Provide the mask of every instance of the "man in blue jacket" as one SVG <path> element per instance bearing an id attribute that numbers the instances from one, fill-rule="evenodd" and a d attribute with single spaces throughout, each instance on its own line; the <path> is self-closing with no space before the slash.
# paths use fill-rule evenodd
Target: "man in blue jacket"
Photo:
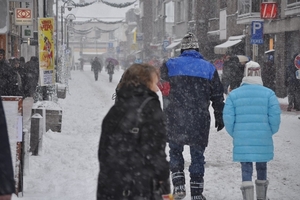
<path id="1" fill-rule="evenodd" d="M 275 94 L 271 89 L 264 87 L 261 78 L 262 77 L 254 76 L 243 77 L 242 83 L 240 87 L 231 91 L 227 97 L 223 113 L 224 124 L 227 131 L 233 139 L 233 161 L 240 162 L 241 164 L 242 178 L 242 184 L 241 188 L 243 196 L 243 200 L 254 200 L 254 186 L 252 182 L 253 162 L 256 162 L 257 180 L 255 180 L 257 200 L 267 200 L 267 189 L 268 185 L 267 174 L 267 162 L 273 159 L 274 153 L 274 148 L 272 136 L 279 130 L 281 112 L 278 100 Z"/>
<path id="2" fill-rule="evenodd" d="M 204 182 L 204 163 L 205 165 L 204 151 L 207 146 L 210 127 L 210 116 L 209 107 L 211 102 L 214 109 L 215 126 L 219 132 L 224 126 L 222 116 L 222 111 L 224 106 L 223 87 L 220 81 L 218 73 L 214 66 L 210 62 L 206 61 L 199 52 L 199 46 L 198 41 L 193 33 L 189 33 L 181 40 L 181 56 L 169 59 L 161 68 L 161 75 L 162 79 L 170 82 L 170 87 L 169 98 L 170 102 L 167 108 L 164 109 L 167 119 L 167 132 L 169 141 L 170 153 L 170 168 L 172 175 L 172 181 L 174 188 L 174 199 L 182 199 L 186 196 L 183 151 L 184 145 L 190 145 L 191 163 L 189 167 L 191 194 L 192 199 L 203 200 L 207 199 L 202 195 Z"/>

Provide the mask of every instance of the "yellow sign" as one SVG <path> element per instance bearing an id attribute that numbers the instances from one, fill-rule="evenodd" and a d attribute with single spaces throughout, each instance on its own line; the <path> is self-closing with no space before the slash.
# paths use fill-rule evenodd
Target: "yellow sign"
<path id="1" fill-rule="evenodd" d="M 54 84 L 55 80 L 54 68 L 55 64 L 54 59 L 54 42 L 53 38 L 54 26 L 54 19 L 52 18 L 39 18 L 38 29 L 39 57 L 40 74 L 41 80 L 41 85 L 49 85 Z"/>

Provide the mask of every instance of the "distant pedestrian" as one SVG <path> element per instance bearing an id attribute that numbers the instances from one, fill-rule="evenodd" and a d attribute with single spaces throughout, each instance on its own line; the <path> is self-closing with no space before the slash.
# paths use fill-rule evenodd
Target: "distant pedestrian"
<path id="1" fill-rule="evenodd" d="M 267 178 L 267 162 L 273 159 L 274 153 L 274 148 L 272 136 L 278 131 L 280 123 L 280 114 L 281 112 L 278 100 L 275 94 L 271 89 L 264 87 L 260 76 L 248 76 L 243 78 L 242 83 L 240 87 L 230 92 L 226 100 L 223 112 L 223 118 L 226 130 L 233 139 L 233 161 L 241 163 L 242 179 L 241 191 L 242 189 L 243 200 L 254 200 L 254 186 L 252 181 L 253 167 L 253 162 L 256 162 L 257 180 L 255 180 L 257 200 L 267 200 L 267 189 L 269 182 Z"/>
<path id="2" fill-rule="evenodd" d="M 225 90 L 226 88 L 226 94 L 232 90 L 235 89 L 239 87 L 242 81 L 244 74 L 244 67 L 246 67 L 239 62 L 239 58 L 235 55 L 231 55 L 227 58 L 229 59 L 225 61 L 223 66 L 223 70 L 222 83 L 227 87 L 223 89 Z"/>
<path id="3" fill-rule="evenodd" d="M 98 156 L 100 164 L 100 171 L 98 179 L 97 200 L 157 200 L 156 194 L 170 194 L 169 173 L 169 166 L 165 152 L 166 142 L 166 130 L 164 117 L 157 94 L 158 89 L 156 84 L 159 78 L 159 74 L 155 67 L 145 64 L 134 64 L 125 71 L 119 84 L 118 83 L 117 95 L 118 99 L 103 119 L 101 136 L 99 146 Z"/>
<path id="4" fill-rule="evenodd" d="M 292 111 L 292 109 L 295 109 L 296 111 L 300 111 L 300 79 L 297 79 L 296 77 L 296 73 L 297 69 L 295 66 L 294 61 L 296 57 L 299 54 L 294 54 L 294 55 L 291 61 L 291 64 L 287 66 L 286 71 L 286 85 L 288 89 L 288 106 L 287 111 Z"/>
<path id="5" fill-rule="evenodd" d="M 100 62 L 98 58 L 99 57 L 95 57 L 95 58 L 92 63 L 92 69 L 93 67 L 95 81 L 99 80 L 98 79 L 99 70 L 101 73 L 102 67 Z"/>
<path id="6" fill-rule="evenodd" d="M 11 200 L 11 196 L 15 191 L 14 180 L 13 169 L 11 152 L 10 147 L 9 139 L 6 121 L 4 110 L 2 102 L 2 100 L 0 97 L 0 200 Z"/>
<path id="7" fill-rule="evenodd" d="M 112 80 L 114 72 L 115 67 L 112 61 L 109 61 L 107 67 L 107 72 L 109 75 L 109 82 L 112 82 Z"/>
<path id="8" fill-rule="evenodd" d="M 23 88 L 24 81 L 25 71 L 24 69 L 20 67 L 20 63 L 18 58 L 14 58 L 12 61 L 11 65 L 12 69 L 12 78 L 13 82 L 11 83 L 12 85 L 12 92 L 11 94 L 15 96 L 24 96 L 24 86 Z"/>
<path id="9" fill-rule="evenodd" d="M 25 62 L 26 64 L 25 59 L 24 57 L 20 57 L 19 60 L 20 69 L 21 67 L 22 69 L 25 68 Z"/>
<path id="10" fill-rule="evenodd" d="M 25 65 L 25 72 L 26 74 L 25 79 L 25 83 L 24 87 L 25 97 L 35 97 L 37 89 L 39 77 L 39 62 L 37 57 L 36 56 L 32 56 L 30 60 Z M 45 93 L 44 95 L 46 95 Z"/>
<path id="11" fill-rule="evenodd" d="M 8 64 L 5 58 L 5 51 L 4 49 L 0 49 L 0 95 L 3 96 L 8 96 L 12 95 L 13 81 L 13 71 L 12 67 Z"/>
<path id="12" fill-rule="evenodd" d="M 267 57 L 265 62 L 261 69 L 261 75 L 263 83 L 264 86 L 269 88 L 275 91 L 275 82 L 276 76 L 275 78 L 276 69 L 274 63 L 274 53 L 270 53 L 266 55 Z"/>

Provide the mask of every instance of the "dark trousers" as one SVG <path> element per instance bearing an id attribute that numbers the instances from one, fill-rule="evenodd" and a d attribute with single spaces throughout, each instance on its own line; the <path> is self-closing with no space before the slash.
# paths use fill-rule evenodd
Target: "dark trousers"
<path id="1" fill-rule="evenodd" d="M 189 169 L 191 181 L 194 181 L 198 182 L 204 175 L 205 171 L 204 163 L 205 165 L 205 158 L 204 156 L 205 148 L 204 148 L 200 146 L 190 146 L 191 163 L 189 167 Z M 184 170 L 184 161 L 183 154 L 184 146 L 182 145 L 177 144 L 174 142 L 170 142 L 169 144 L 170 152 L 169 150 L 170 156 L 170 169 L 172 173 L 180 171 L 183 172 Z"/>

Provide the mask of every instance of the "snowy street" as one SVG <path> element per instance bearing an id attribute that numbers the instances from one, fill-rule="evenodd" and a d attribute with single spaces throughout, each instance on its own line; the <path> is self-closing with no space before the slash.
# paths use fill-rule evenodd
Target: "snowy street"
<path id="1" fill-rule="evenodd" d="M 124 70 L 115 71 L 112 82 L 108 80 L 109 76 L 104 70 L 100 73 L 98 81 L 94 81 L 94 75 L 89 65 L 84 65 L 84 71 L 71 71 L 72 78 L 69 82 L 69 90 L 66 98 L 58 101 L 63 110 L 62 129 L 61 133 L 49 131 L 43 136 L 43 149 L 39 156 L 30 156 L 29 167 L 24 176 L 24 196 L 19 198 L 14 195 L 12 199 L 33 200 L 96 200 L 96 191 L 98 172 L 99 168 L 97 155 L 102 119 L 113 104 L 112 96 Z M 300 200 L 300 121 L 298 117 L 300 113 L 283 111 L 281 117 L 281 124 L 279 132 L 274 135 L 275 156 L 273 161 L 268 163 L 268 178 L 270 182 L 268 195 L 271 200 Z M 232 162 L 232 139 L 226 132 L 225 128 L 218 133 L 214 127 L 214 118 L 212 114 L 209 145 L 206 150 L 206 173 L 204 179 L 204 196 L 209 200 L 242 200 L 242 195 L 240 190 L 241 180 L 240 164 Z M 184 152 L 186 160 L 185 167 L 187 194 L 186 200 L 190 200 L 188 168 L 190 163 L 189 149 L 185 148 Z M 281 103 L 287 103 L 287 99 L 279 99 Z M 256 171 L 252 180 L 256 179 Z"/>

